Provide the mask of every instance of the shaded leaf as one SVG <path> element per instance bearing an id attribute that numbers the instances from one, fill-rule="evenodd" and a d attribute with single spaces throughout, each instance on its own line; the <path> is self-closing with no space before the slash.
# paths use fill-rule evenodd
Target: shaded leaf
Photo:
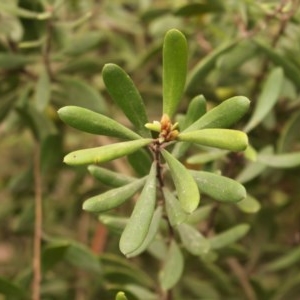
<path id="1" fill-rule="evenodd" d="M 98 218 L 101 223 L 105 225 L 108 229 L 117 234 L 121 235 L 125 227 L 128 222 L 128 218 L 115 216 L 106 214 L 101 214 Z"/>
<path id="2" fill-rule="evenodd" d="M 187 169 L 174 157 L 167 151 L 163 149 L 161 152 L 169 167 L 171 175 L 175 185 L 178 199 L 182 207 L 186 212 L 190 213 L 196 209 L 200 201 L 200 194 L 197 185 L 195 181 Z"/>
<path id="3" fill-rule="evenodd" d="M 28 299 L 25 290 L 21 289 L 19 286 L 8 280 L 3 277 L 0 277 L 0 294 L 2 294 L 8 297 L 15 297 L 14 298 L 15 299 Z"/>
<path id="4" fill-rule="evenodd" d="M 149 150 L 148 152 L 147 149 L 139 149 L 139 150 L 127 156 L 127 159 L 131 166 L 134 170 L 139 176 L 145 176 L 150 173 L 149 172 L 152 164 L 152 159 L 149 154 Z"/>
<path id="5" fill-rule="evenodd" d="M 106 211 L 116 207 L 122 204 L 127 200 L 133 196 L 145 183 L 145 178 L 136 180 L 126 185 L 108 191 L 96 196 L 90 198 L 86 200 L 83 204 L 82 209 L 88 211 L 97 213 Z"/>
<path id="6" fill-rule="evenodd" d="M 214 13 L 221 12 L 224 10 L 223 6 L 221 2 L 215 1 L 211 1 L 213 2 L 201 3 L 194 3 L 183 5 L 173 11 L 176 16 L 195 16 L 210 13 Z"/>
<path id="7" fill-rule="evenodd" d="M 123 174 L 109 170 L 108 169 L 93 165 L 89 165 L 91 166 L 88 166 L 88 170 L 95 178 L 99 180 L 103 183 L 107 185 L 115 187 L 119 187 L 130 183 L 134 181 L 136 178 Z"/>
<path id="8" fill-rule="evenodd" d="M 298 167 L 300 164 L 300 152 L 290 152 L 292 153 L 276 154 L 259 154 L 258 157 L 258 161 L 266 165 L 267 166 L 277 168 L 291 168 Z"/>
<path id="9" fill-rule="evenodd" d="M 224 150 L 217 150 L 213 149 L 213 151 L 206 152 L 189 156 L 187 159 L 187 163 L 190 164 L 204 164 L 209 162 L 214 161 L 223 157 L 227 155 L 228 153 L 228 151 Z"/>
<path id="10" fill-rule="evenodd" d="M 176 111 L 180 101 L 184 89 L 187 71 L 187 42 L 183 34 L 179 31 L 175 29 L 170 29 L 166 34 L 164 39 L 163 50 L 163 114 L 167 114 L 171 118 Z"/>
<path id="11" fill-rule="evenodd" d="M 180 236 L 182 242 L 187 251 L 188 251 L 192 254 L 198 256 L 204 255 L 208 253 L 210 249 L 210 244 L 208 240 L 195 228 L 190 225 L 184 223 L 177 226 Z"/>
<path id="12" fill-rule="evenodd" d="M 228 128 L 234 124 L 243 117 L 248 110 L 250 103 L 249 99 L 243 96 L 236 96 L 226 100 L 206 113 L 202 117 L 187 128 L 183 131 L 185 132 L 197 130 L 205 128 Z"/>
<path id="13" fill-rule="evenodd" d="M 254 213 L 258 212 L 261 208 L 261 206 L 257 199 L 248 194 L 245 198 L 237 203 L 238 208 L 242 211 L 246 213 Z"/>
<path id="14" fill-rule="evenodd" d="M 42 12 L 40 13 L 23 8 L 19 7 L 13 3 L 13 1 L 9 2 L 7 2 L 5 3 L 1 2 L 0 5 L 0 9 L 12 15 L 24 18 L 32 19 L 43 20 L 47 19 L 51 17 L 51 12 Z"/>
<path id="15" fill-rule="evenodd" d="M 163 268 L 159 274 L 159 278 L 160 284 L 163 290 L 168 290 L 175 286 L 176 284 L 180 279 L 183 272 L 184 264 L 184 259 L 182 254 L 178 246 L 174 240 L 172 240 L 170 245 L 169 248 L 167 258 L 165 259 Z"/>
<path id="16" fill-rule="evenodd" d="M 216 250 L 227 246 L 233 243 L 242 238 L 247 234 L 251 227 L 247 224 L 239 224 L 209 239 L 210 245 L 211 245 L 211 249 Z"/>
<path id="17" fill-rule="evenodd" d="M 117 143 L 94 148 L 78 150 L 70 153 L 64 157 L 64 163 L 71 165 L 94 164 L 101 163 L 113 160 L 120 157 L 130 154 L 147 145 L 151 143 L 153 139 L 139 139 L 139 140 Z"/>
<path id="18" fill-rule="evenodd" d="M 131 79 L 125 72 L 125 71 L 118 66 L 114 64 L 106 64 L 102 70 L 102 74 L 105 85 L 110 95 L 114 101 L 123 111 L 127 117 L 136 128 L 139 134 L 145 137 L 150 137 L 150 131 L 143 126 L 148 123 L 148 119 L 143 101 L 139 93 Z"/>
<path id="19" fill-rule="evenodd" d="M 155 207 L 156 199 L 156 165 L 157 164 L 153 163 L 149 175 L 147 179 L 144 187 L 138 200 L 135 205 L 134 209 L 128 222 L 121 236 L 119 246 L 122 253 L 127 256 L 131 254 L 135 251 L 141 246 L 145 239 L 149 231 L 150 226 L 153 216 Z"/>
<path id="20" fill-rule="evenodd" d="M 97 113 L 85 108 L 80 107 L 76 106 L 65 106 L 58 110 L 59 117 L 66 123 L 71 126 L 79 130 L 93 134 L 110 136 L 124 139 L 133 140 L 139 139 L 142 137 L 137 134 L 131 130 L 124 126 L 118 122 L 102 114 Z"/>
<path id="21" fill-rule="evenodd" d="M 251 116 L 251 118 L 246 126 L 244 130 L 248 132 L 257 126 L 267 115 L 273 107 L 278 99 L 283 83 L 284 76 L 283 72 L 281 68 L 277 68 L 272 70 L 265 82 L 261 93 L 257 101 L 254 111 Z"/>
<path id="22" fill-rule="evenodd" d="M 182 223 L 183 222 L 187 219 L 188 215 L 182 208 L 179 201 L 178 200 L 167 188 L 163 187 L 163 192 L 165 201 L 165 205 L 168 218 L 169 221 L 172 226 L 175 226 Z"/>
<path id="23" fill-rule="evenodd" d="M 201 206 L 196 210 L 193 213 L 189 214 L 185 223 L 190 224 L 197 224 L 206 219 L 209 217 L 214 207 L 212 206 L 214 205 L 203 205 L 205 206 Z"/>
<path id="24" fill-rule="evenodd" d="M 35 101 L 37 110 L 42 111 L 44 111 L 48 104 L 50 100 L 51 94 L 51 84 L 49 76 L 46 70 L 43 70 L 40 75 L 37 82 L 35 90 Z"/>
<path id="25" fill-rule="evenodd" d="M 211 128 L 213 129 L 206 129 L 184 132 L 179 134 L 177 138 L 179 141 L 183 141 L 188 142 L 201 144 L 201 145 L 234 151 L 242 151 L 246 149 L 248 145 L 248 137 L 244 132 L 236 130 L 227 129 Z"/>

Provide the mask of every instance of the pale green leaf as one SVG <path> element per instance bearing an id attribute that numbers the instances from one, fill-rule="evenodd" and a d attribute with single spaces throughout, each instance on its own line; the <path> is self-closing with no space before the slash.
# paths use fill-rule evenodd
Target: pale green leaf
<path id="1" fill-rule="evenodd" d="M 261 206 L 257 199 L 252 196 L 248 194 L 244 199 L 237 203 L 237 207 L 242 211 L 245 213 L 249 213 L 250 214 L 258 212 L 261 208 Z"/>
<path id="2" fill-rule="evenodd" d="M 37 82 L 35 90 L 35 96 L 36 108 L 40 111 L 44 111 L 48 104 L 50 100 L 51 94 L 51 82 L 48 74 L 46 70 L 43 70 L 40 75 Z"/>
<path id="3" fill-rule="evenodd" d="M 183 34 L 179 31 L 175 29 L 171 29 L 166 33 L 163 46 L 163 113 L 168 115 L 171 118 L 176 111 L 180 101 L 184 89 L 187 71 L 187 43 L 185 38 Z"/>
<path id="4" fill-rule="evenodd" d="M 105 162 L 110 161 L 123 156 L 130 154 L 147 145 L 151 143 L 153 139 L 139 139 L 139 140 L 117 143 L 94 148 L 78 150 L 70 153 L 64 157 L 64 161 L 66 164 L 73 165 L 92 164 L 96 164 Z"/>
<path id="5" fill-rule="evenodd" d="M 135 205 L 134 209 L 128 222 L 121 236 L 119 246 L 122 253 L 127 256 L 138 249 L 144 241 L 149 231 L 150 226 L 153 216 L 155 207 L 156 199 L 156 165 L 157 164 L 153 163 L 149 175 L 147 179 L 144 187 L 138 200 Z"/>
<path id="6" fill-rule="evenodd" d="M 112 189 L 99 195 L 90 198 L 86 200 L 83 204 L 83 210 L 97 213 L 106 211 L 116 207 L 120 205 L 133 196 L 145 183 L 145 178 L 141 178 L 143 179 L 136 180 L 131 183 L 127 184 L 118 188 Z"/>
<path id="7" fill-rule="evenodd" d="M 200 201 L 200 194 L 197 185 L 195 181 L 187 169 L 173 156 L 167 151 L 163 149 L 161 152 L 169 167 L 171 175 L 175 185 L 178 199 L 182 207 L 186 212 L 190 213 L 194 211 L 197 207 Z"/>
<path id="8" fill-rule="evenodd" d="M 299 166 L 300 164 L 300 152 L 290 152 L 292 153 L 276 154 L 259 154 L 258 157 L 258 161 L 266 165 L 267 166 L 277 168 L 294 168 Z"/>

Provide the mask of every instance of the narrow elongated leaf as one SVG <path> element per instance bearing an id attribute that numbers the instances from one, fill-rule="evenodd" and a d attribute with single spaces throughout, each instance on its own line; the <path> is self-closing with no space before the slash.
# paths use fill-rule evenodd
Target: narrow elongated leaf
<path id="1" fill-rule="evenodd" d="M 0 68 L 7 69 L 14 69 L 23 67 L 28 64 L 32 63 L 36 60 L 32 57 L 19 54 L 7 53 L 0 52 Z"/>
<path id="2" fill-rule="evenodd" d="M 92 197 L 86 200 L 83 204 L 83 210 L 97 213 L 106 211 L 116 207 L 122 204 L 136 193 L 145 183 L 145 178 L 143 178 L 118 188 L 110 190 L 97 196 Z"/>
<path id="3" fill-rule="evenodd" d="M 47 11 L 48 12 L 37 12 L 26 9 L 19 7 L 11 1 L 7 2 L 1 2 L 0 5 L 0 9 L 9 14 L 13 14 L 12 15 L 24 18 L 33 19 L 43 20 L 47 19 L 51 17 L 51 12 Z"/>
<path id="4" fill-rule="evenodd" d="M 278 99 L 279 94 L 281 90 L 284 78 L 283 72 L 281 68 L 277 68 L 272 70 L 264 84 L 262 91 L 257 101 L 255 109 L 248 123 L 245 128 L 245 131 L 248 132 L 257 126 L 267 115 L 273 107 Z"/>
<path id="5" fill-rule="evenodd" d="M 201 145 L 234 151 L 242 151 L 246 149 L 248 145 L 248 140 L 247 136 L 244 132 L 236 130 L 224 129 L 213 128 L 211 129 L 205 129 L 186 132 L 180 133 L 177 138 L 179 141 L 183 141 L 188 142 L 201 144 Z"/>
<path id="6" fill-rule="evenodd" d="M 300 164 L 300 152 L 290 152 L 292 153 L 278 154 L 259 154 L 258 157 L 258 161 L 265 164 L 267 166 L 273 167 L 276 168 L 291 168 L 298 167 Z"/>
<path id="7" fill-rule="evenodd" d="M 200 201 L 200 194 L 197 185 L 195 181 L 187 169 L 174 157 L 167 151 L 163 149 L 161 152 L 169 167 L 171 175 L 175 185 L 177 193 L 178 198 L 181 205 L 184 210 L 189 213 L 193 212 L 197 207 Z"/>
<path id="8" fill-rule="evenodd" d="M 133 140 L 142 138 L 138 134 L 127 128 L 118 122 L 102 114 L 97 113 L 85 108 L 80 107 L 76 106 L 66 106 L 58 110 L 59 117 L 66 123 L 71 126 L 79 130 L 93 134 L 110 136 L 125 139 Z"/>
<path id="9" fill-rule="evenodd" d="M 176 111 L 182 95 L 184 89 L 187 71 L 187 52 L 188 52 L 186 39 L 183 34 L 179 31 L 175 29 L 171 29 L 166 33 L 164 41 L 163 50 L 163 113 L 168 115 L 171 118 Z"/>
<path id="10" fill-rule="evenodd" d="M 246 190 L 241 184 L 234 180 L 227 177 L 221 176 L 213 173 L 202 171 L 190 171 L 196 182 L 201 192 L 202 192 L 210 196 L 214 199 L 223 202 L 236 202 L 240 201 L 246 197 Z"/>
<path id="11" fill-rule="evenodd" d="M 154 239 L 156 235 L 159 228 L 160 223 L 162 216 L 162 208 L 160 205 L 155 211 L 152 218 L 149 228 L 149 230 L 144 240 L 140 246 L 134 251 L 127 255 L 128 258 L 136 256 L 140 254 L 145 251 Z"/>
<path id="12" fill-rule="evenodd" d="M 186 220 L 188 216 L 185 211 L 184 212 L 182 208 L 179 201 L 176 198 L 168 189 L 164 187 L 163 190 L 167 214 L 170 224 L 173 226 L 180 224 Z"/>
<path id="13" fill-rule="evenodd" d="M 118 66 L 114 64 L 106 64 L 102 70 L 102 74 L 105 85 L 109 93 L 114 101 L 123 111 L 127 117 L 136 128 L 139 134 L 145 137 L 150 137 L 150 131 L 143 126 L 148 123 L 148 119 L 143 101 L 139 93 L 131 79 L 125 72 L 125 71 Z"/>
<path id="14" fill-rule="evenodd" d="M 101 223 L 105 225 L 108 229 L 117 234 L 120 236 L 123 231 L 125 227 L 128 222 L 128 218 L 111 215 L 105 214 L 101 214 L 98 218 Z"/>
<path id="15" fill-rule="evenodd" d="M 233 47 L 236 45 L 236 40 L 232 42 L 226 43 L 220 46 L 213 51 L 201 60 L 192 70 L 189 75 L 187 79 L 187 84 L 186 89 L 189 93 L 195 91 L 199 90 L 199 85 L 203 84 L 204 79 L 208 76 L 209 72 L 213 69 L 216 63 L 216 62 L 220 56 L 228 51 Z"/>
<path id="16" fill-rule="evenodd" d="M 184 223 L 177 226 L 180 236 L 180 237 L 185 248 L 192 254 L 197 256 L 202 255 L 204 255 L 208 253 L 210 249 L 210 244 L 209 242 L 200 232 L 190 225 Z"/>
<path id="17" fill-rule="evenodd" d="M 120 157 L 130 154 L 147 145 L 151 143 L 153 139 L 139 139 L 139 140 L 117 143 L 100 147 L 78 150 L 70 153 L 64 157 L 64 163 L 71 165 L 94 164 L 101 163 L 113 160 Z"/>
<path id="18" fill-rule="evenodd" d="M 51 96 L 51 84 L 49 76 L 46 70 L 44 70 L 40 75 L 38 80 L 37 83 L 35 91 L 35 96 L 36 108 L 40 111 L 44 111 L 48 104 Z"/>
<path id="19" fill-rule="evenodd" d="M 255 213 L 259 211 L 261 207 L 260 203 L 253 197 L 249 195 L 247 195 L 244 199 L 237 203 L 238 208 L 242 211 L 246 213 Z"/>
<path id="20" fill-rule="evenodd" d="M 180 249 L 174 240 L 172 240 L 169 249 L 167 257 L 165 261 L 165 263 L 159 275 L 159 278 L 160 284 L 163 290 L 168 290 L 175 286 L 178 281 L 179 281 L 183 272 L 184 265 L 184 261 L 183 256 L 180 250 Z"/>
<path id="21" fill-rule="evenodd" d="M 130 218 L 121 236 L 119 246 L 121 251 L 125 256 L 129 255 L 140 247 L 144 241 L 149 231 L 150 226 L 153 216 L 155 207 L 156 197 L 156 165 L 157 164 L 153 163 L 148 177 L 144 187 L 140 196 L 138 200 L 135 205 L 134 209 Z"/>
<path id="22" fill-rule="evenodd" d="M 250 228 L 251 227 L 247 224 L 240 224 L 238 225 L 233 227 L 209 239 L 211 247 L 211 249 L 216 250 L 222 248 L 235 242 L 245 236 L 248 232 Z"/>
<path id="23" fill-rule="evenodd" d="M 213 151 L 205 152 L 193 155 L 187 158 L 187 163 L 190 164 L 204 164 L 221 158 L 227 155 L 228 153 L 228 151 L 224 150 L 217 150 L 213 149 Z"/>
<path id="24" fill-rule="evenodd" d="M 234 124 L 243 117 L 248 110 L 250 105 L 249 99 L 243 96 L 236 96 L 226 100 L 206 113 L 197 121 L 184 130 L 184 132 L 192 131 L 201 129 L 206 128 L 228 128 Z"/>
<path id="25" fill-rule="evenodd" d="M 128 184 L 134 181 L 136 178 L 116 172 L 109 170 L 108 169 L 93 165 L 89 165 L 91 166 L 88 166 L 88 170 L 95 178 L 99 180 L 105 184 L 110 185 L 108 186 L 119 187 Z"/>

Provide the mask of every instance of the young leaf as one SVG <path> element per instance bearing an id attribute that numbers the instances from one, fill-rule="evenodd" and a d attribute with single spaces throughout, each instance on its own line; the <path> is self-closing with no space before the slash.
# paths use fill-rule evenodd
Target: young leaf
<path id="1" fill-rule="evenodd" d="M 169 167 L 171 175 L 175 185 L 178 199 L 182 207 L 186 212 L 190 213 L 194 211 L 197 207 L 200 201 L 200 194 L 197 185 L 195 181 L 187 169 L 174 157 L 167 151 L 163 149 L 161 152 Z"/>
<path id="2" fill-rule="evenodd" d="M 191 254 L 199 256 L 199 255 L 203 255 L 208 253 L 210 249 L 210 244 L 209 242 L 200 232 L 190 225 L 184 223 L 177 226 L 180 236 L 181 239 L 184 246 Z"/>
<path id="3" fill-rule="evenodd" d="M 106 211 L 116 207 L 120 205 L 135 194 L 145 183 L 145 178 L 141 178 L 143 179 L 136 180 L 131 183 L 115 189 L 110 190 L 97 196 L 92 197 L 86 200 L 83 204 L 83 210 L 97 213 Z"/>
<path id="4" fill-rule="evenodd" d="M 139 139 L 139 140 L 117 143 L 100 147 L 79 150 L 72 152 L 68 154 L 64 157 L 64 161 L 66 164 L 73 165 L 92 164 L 96 164 L 105 162 L 110 161 L 123 156 L 130 154 L 147 145 L 151 143 L 153 139 Z"/>
<path id="5" fill-rule="evenodd" d="M 108 169 L 93 165 L 88 165 L 88 170 L 95 178 L 99 180 L 103 183 L 107 185 L 115 187 L 119 187 L 130 183 L 134 181 L 135 179 L 136 178 L 130 176 L 109 170 Z"/>
<path id="6" fill-rule="evenodd" d="M 102 74 L 105 85 L 110 95 L 114 101 L 123 111 L 127 117 L 136 128 L 139 134 L 145 137 L 150 137 L 150 132 L 144 125 L 149 122 L 147 116 L 143 101 L 139 93 L 134 84 L 128 75 L 118 66 L 114 64 L 106 64 L 102 70 Z"/>
<path id="7" fill-rule="evenodd" d="M 92 111 L 88 109 L 76 106 L 66 106 L 58 110 L 59 117 L 66 123 L 76 129 L 93 134 L 110 136 L 124 139 L 133 140 L 139 139 L 142 137 L 137 134 L 116 121 L 110 118 L 98 113 Z"/>
<path id="8" fill-rule="evenodd" d="M 127 256 L 129 255 L 140 247 L 144 241 L 148 233 L 152 218 L 154 213 L 156 198 L 156 164 L 153 162 L 150 172 L 140 196 L 138 200 L 135 205 L 134 209 L 130 218 L 121 236 L 119 246 L 122 253 Z"/>
<path id="9" fill-rule="evenodd" d="M 227 246 L 235 242 L 245 236 L 248 232 L 250 228 L 251 227 L 247 224 L 239 224 L 209 239 L 211 247 L 211 249 L 216 250 Z"/>
<path id="10" fill-rule="evenodd" d="M 241 117 L 243 117 L 248 110 L 250 105 L 249 99 L 243 96 L 236 96 L 226 100 L 206 113 L 199 119 L 194 123 L 184 130 L 184 132 L 192 131 L 201 129 L 206 128 L 227 128 L 231 126 L 237 122 Z"/>
<path id="11" fill-rule="evenodd" d="M 128 258 L 136 256 L 140 254 L 145 251 L 154 239 L 156 235 L 159 228 L 160 223 L 162 215 L 162 208 L 160 205 L 155 211 L 152 218 L 149 228 L 149 230 L 143 242 L 142 243 L 136 250 L 132 252 L 127 255 Z"/>
<path id="12" fill-rule="evenodd" d="M 183 34 L 179 31 L 175 29 L 170 29 L 166 34 L 164 39 L 163 52 L 163 114 L 167 114 L 171 118 L 175 113 L 181 98 L 184 89 L 187 71 L 187 43 L 185 38 Z"/>
<path id="13" fill-rule="evenodd" d="M 169 249 L 167 257 L 165 261 L 165 263 L 159 275 L 159 278 L 160 284 L 163 290 L 168 290 L 172 288 L 180 279 L 183 272 L 184 264 L 184 259 L 179 247 L 178 246 L 174 240 L 172 240 Z"/>
<path id="14" fill-rule="evenodd" d="M 186 132 L 180 133 L 177 138 L 179 141 L 183 141 L 188 142 L 201 144 L 201 145 L 234 151 L 242 151 L 246 149 L 248 145 L 248 140 L 247 136 L 244 132 L 236 130 L 224 129 L 214 128 L 210 129 L 205 129 Z"/>
<path id="15" fill-rule="evenodd" d="M 210 196 L 214 199 L 223 202 L 236 202 L 240 201 L 246 197 L 246 191 L 243 185 L 232 179 L 209 172 L 201 171 L 194 171 L 190 171 L 200 190 L 202 192 Z"/>
<path id="16" fill-rule="evenodd" d="M 273 107 L 278 99 L 279 94 L 281 90 L 284 78 L 283 72 L 281 68 L 276 68 L 270 73 L 265 83 L 262 91 L 259 97 L 254 111 L 249 122 L 246 126 L 244 130 L 248 132 L 257 126 L 267 115 Z"/>
<path id="17" fill-rule="evenodd" d="M 186 220 L 188 215 L 186 213 L 182 208 L 179 201 L 176 198 L 168 189 L 164 187 L 163 190 L 167 214 L 169 220 L 171 225 L 174 226 L 180 224 Z"/>

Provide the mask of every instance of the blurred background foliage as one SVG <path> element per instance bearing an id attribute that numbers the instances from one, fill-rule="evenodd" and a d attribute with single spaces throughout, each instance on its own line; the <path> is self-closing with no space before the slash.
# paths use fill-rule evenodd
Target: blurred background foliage
<path id="1" fill-rule="evenodd" d="M 213 159 L 201 156 L 192 163 L 194 168 L 208 170 L 221 170 L 222 174 L 236 179 L 244 184 L 249 194 L 251 206 L 241 204 L 239 209 L 230 205 L 219 205 L 209 198 L 204 200 L 203 221 L 199 223 L 199 230 L 211 235 L 243 222 L 251 224 L 251 230 L 243 240 L 222 248 L 210 257 L 192 257 L 185 252 L 186 265 L 183 278 L 173 291 L 173 299 L 231 299 L 260 299 L 272 300 L 299 299 L 300 291 L 300 178 L 299 174 L 300 156 L 299 130 L 300 122 L 300 13 L 298 0 L 265 1 L 245 0 L 168 1 L 164 0 L 12 0 L 0 2 L 0 153 L 1 157 L 0 180 L 0 299 L 28 299 L 32 280 L 33 242 L 35 222 L 35 199 L 42 193 L 43 212 L 42 227 L 42 299 L 113 299 L 118 290 L 124 290 L 130 299 L 159 299 L 158 274 L 160 263 L 156 260 L 161 250 L 154 246 L 145 254 L 128 262 L 118 251 L 119 230 L 107 228 L 93 216 L 83 212 L 81 206 L 84 199 L 108 187 L 94 180 L 84 168 L 71 168 L 62 164 L 63 155 L 71 150 L 105 144 L 112 141 L 100 136 L 96 137 L 68 128 L 58 119 L 56 111 L 64 105 L 78 105 L 106 114 L 127 125 L 126 121 L 108 97 L 101 78 L 101 69 L 106 62 L 118 63 L 130 74 L 146 103 L 150 119 L 159 119 L 157 112 L 161 104 L 161 50 L 164 33 L 171 28 L 177 28 L 187 36 L 189 47 L 189 77 L 186 88 L 186 98 L 179 112 L 186 112 L 188 99 L 200 93 L 205 94 L 210 108 L 231 96 L 243 95 L 251 99 L 251 111 L 237 127 L 242 130 L 250 119 L 255 119 L 246 126 L 254 150 L 247 154 L 249 161 L 237 154 L 215 155 Z M 109 168 L 132 176 L 133 170 L 125 160 L 117 160 Z M 131 208 L 130 204 L 118 209 L 118 215 L 127 216 Z"/>

